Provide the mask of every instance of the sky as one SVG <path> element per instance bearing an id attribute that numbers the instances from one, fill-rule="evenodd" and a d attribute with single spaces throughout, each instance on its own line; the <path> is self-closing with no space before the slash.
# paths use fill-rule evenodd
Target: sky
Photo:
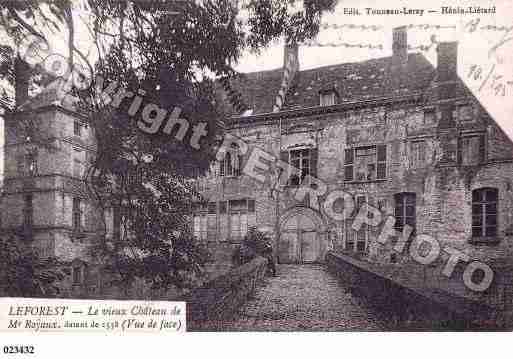
<path id="1" fill-rule="evenodd" d="M 340 0 L 335 12 L 324 15 L 322 22 L 328 26 L 322 29 L 316 40 L 321 44 L 364 44 L 381 45 L 382 49 L 362 49 L 344 46 L 328 47 L 308 46 L 304 45 L 299 47 L 300 70 L 348 62 L 355 62 L 392 55 L 392 29 L 397 26 L 412 25 L 408 32 L 408 41 L 410 46 L 429 45 L 434 34 L 439 41 L 458 41 L 458 74 L 505 132 L 513 139 L 513 0 L 497 0 L 493 2 L 480 0 L 468 1 L 452 1 L 450 6 L 465 8 L 469 6 L 480 6 L 485 9 L 495 5 L 496 14 L 467 14 L 463 15 L 441 14 L 441 6 L 447 6 L 447 2 L 418 0 L 401 1 L 355 0 Z M 236 66 L 237 71 L 246 72 L 268 70 L 281 67 L 283 63 L 283 44 L 279 41 L 257 54 L 245 53 Z M 401 9 L 405 6 L 409 9 L 424 9 L 423 15 L 366 15 L 366 8 L 379 9 Z M 3 125 L 0 120 L 0 174 L 3 173 Z M 80 30 L 78 36 L 79 48 L 88 50 L 87 36 Z M 436 67 L 436 51 L 433 47 L 423 55 Z M 57 48 L 65 49 L 65 39 L 56 34 L 54 43 Z M 511 41 L 507 41 L 495 51 L 489 51 L 504 38 L 508 40 L 511 36 Z M 358 8 L 360 15 L 348 15 L 348 9 Z M 349 24 L 360 26 L 349 29 Z M 428 10 L 438 11 L 428 14 Z M 423 25 L 430 25 L 426 29 Z M 437 29 L 436 25 L 443 27 Z"/>

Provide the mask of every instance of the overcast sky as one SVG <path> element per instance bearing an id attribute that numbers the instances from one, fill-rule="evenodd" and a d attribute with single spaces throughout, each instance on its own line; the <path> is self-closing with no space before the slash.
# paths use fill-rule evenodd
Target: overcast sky
<path id="1" fill-rule="evenodd" d="M 447 6 L 447 2 L 419 0 L 399 1 L 382 1 L 341 0 L 334 13 L 325 15 L 323 23 L 334 25 L 352 24 L 379 27 L 378 31 L 347 28 L 339 29 L 328 28 L 322 30 L 317 39 L 318 43 L 334 43 L 382 45 L 382 50 L 355 49 L 342 46 L 328 47 L 301 46 L 299 50 L 300 68 L 305 69 L 347 62 L 355 62 L 373 58 L 389 56 L 391 52 L 392 28 L 397 26 L 429 24 L 454 27 L 450 29 L 432 29 L 411 28 L 408 32 L 408 40 L 410 46 L 429 45 L 431 36 L 435 34 L 438 41 L 459 41 L 458 74 L 508 135 L 513 139 L 513 40 L 507 42 L 492 54 L 489 53 L 491 48 L 502 40 L 504 36 L 513 38 L 513 28 L 509 34 L 504 31 L 492 31 L 489 26 L 502 27 L 513 27 L 513 2 L 509 0 L 498 0 L 494 2 L 482 1 L 454 1 L 449 3 L 454 7 L 459 6 L 479 5 L 485 8 L 495 5 L 497 14 L 453 15 L 441 15 L 441 6 Z M 241 60 L 237 67 L 240 72 L 247 72 L 273 69 L 282 66 L 283 60 L 282 44 L 278 43 L 257 55 L 247 53 Z M 408 9 L 424 9 L 424 15 L 366 15 L 366 8 L 383 9 L 402 9 L 405 3 Z M 476 80 L 468 76 L 472 67 L 482 69 L 482 79 Z M 430 51 L 423 53 L 436 67 L 436 54 L 434 45 Z M 358 8 L 361 16 L 344 15 L 344 8 Z M 492 86 L 505 84 L 505 94 L 495 94 Z M 472 33 L 470 21 L 479 21 L 479 26 Z M 3 129 L 0 123 L 0 145 L 3 149 Z M 60 44 L 65 49 L 65 39 L 56 39 L 54 43 Z M 0 157 L 0 171 L 3 171 L 3 161 Z M 439 13 L 428 14 L 427 10 L 435 10 Z M 87 44 L 87 39 L 83 38 L 81 46 Z M 483 85 L 486 76 L 488 81 Z"/>

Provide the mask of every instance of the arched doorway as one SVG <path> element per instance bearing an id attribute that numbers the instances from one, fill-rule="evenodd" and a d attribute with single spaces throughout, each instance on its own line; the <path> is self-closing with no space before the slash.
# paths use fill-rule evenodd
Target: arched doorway
<path id="1" fill-rule="evenodd" d="M 324 226 L 321 219 L 313 210 L 305 208 L 295 208 L 282 217 L 280 228 L 280 236 L 278 246 L 278 259 L 279 263 L 312 263 L 322 261 L 323 255 L 325 248 L 322 238 L 324 230 Z"/>

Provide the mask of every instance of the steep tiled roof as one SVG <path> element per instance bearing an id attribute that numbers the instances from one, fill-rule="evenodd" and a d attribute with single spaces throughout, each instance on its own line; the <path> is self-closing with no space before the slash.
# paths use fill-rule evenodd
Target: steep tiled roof
<path id="1" fill-rule="evenodd" d="M 339 93 L 339 103 L 353 101 L 370 100 L 385 97 L 406 95 L 422 92 L 428 88 L 435 75 L 435 67 L 421 54 L 410 54 L 406 63 L 402 65 L 393 64 L 392 57 L 381 58 L 355 63 L 347 63 L 300 71 L 296 75 L 288 92 L 284 109 L 296 107 L 310 107 L 319 105 L 319 91 L 334 89 Z M 248 108 L 253 109 L 253 114 L 267 113 L 271 111 L 282 80 L 282 69 L 241 74 L 237 79 L 231 81 L 232 88 L 240 92 L 242 100 Z"/>

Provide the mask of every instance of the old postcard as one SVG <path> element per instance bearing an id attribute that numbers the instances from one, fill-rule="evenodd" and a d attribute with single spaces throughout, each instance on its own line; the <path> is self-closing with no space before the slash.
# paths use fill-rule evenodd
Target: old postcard
<path id="1" fill-rule="evenodd" d="M 512 1 L 437 1 L 277 0 L 133 1 L 103 0 L 24 1 L 2 0 L 0 10 L 0 331 L 7 334 L 146 333 L 161 335 L 177 332 L 387 332 L 510 331 L 513 327 L 513 9 Z M 38 348 L 15 341 L 2 343 L 4 354 L 30 354 Z"/>

